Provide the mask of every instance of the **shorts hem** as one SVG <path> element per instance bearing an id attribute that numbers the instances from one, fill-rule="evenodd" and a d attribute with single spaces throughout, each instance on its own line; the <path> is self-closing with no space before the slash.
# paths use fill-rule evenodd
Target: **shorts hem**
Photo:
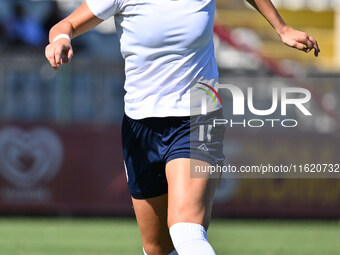
<path id="1" fill-rule="evenodd" d="M 167 164 L 170 161 L 174 159 L 183 158 L 191 158 L 190 155 L 190 153 L 184 152 L 179 152 L 171 154 L 169 157 L 168 156 L 165 163 Z"/>
<path id="2" fill-rule="evenodd" d="M 163 191 L 158 193 L 148 194 L 140 193 L 130 192 L 130 195 L 135 199 L 145 199 L 154 198 L 168 193 L 167 189 L 165 192 L 165 190 Z"/>
<path id="3" fill-rule="evenodd" d="M 208 155 L 203 155 L 199 153 L 192 152 L 190 153 L 177 153 L 173 154 L 167 158 L 166 163 L 166 164 L 170 161 L 174 159 L 185 158 L 187 158 L 199 160 L 209 163 L 210 165 L 214 165 L 219 164 L 223 165 L 223 161 L 217 161 L 212 157 Z"/>

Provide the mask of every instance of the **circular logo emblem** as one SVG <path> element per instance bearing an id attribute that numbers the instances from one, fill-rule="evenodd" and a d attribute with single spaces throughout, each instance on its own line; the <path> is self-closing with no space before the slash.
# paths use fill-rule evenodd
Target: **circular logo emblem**
<path id="1" fill-rule="evenodd" d="M 62 162 L 63 154 L 62 144 L 54 132 L 46 128 L 36 128 L 29 131 L 25 131 L 16 127 L 7 127 L 0 130 L 0 175 L 5 179 L 14 185 L 21 188 L 28 188 L 32 187 L 38 183 L 48 182 L 54 177 L 60 168 Z"/>

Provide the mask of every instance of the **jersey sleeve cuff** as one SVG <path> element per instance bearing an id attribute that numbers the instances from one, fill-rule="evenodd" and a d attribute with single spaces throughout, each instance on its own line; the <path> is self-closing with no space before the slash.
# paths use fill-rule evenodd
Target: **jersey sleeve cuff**
<path id="1" fill-rule="evenodd" d="M 103 20 L 105 20 L 109 18 L 115 14 L 113 13 L 111 13 L 109 9 L 103 9 L 103 8 L 99 3 L 98 5 L 98 0 L 86 0 L 87 5 L 92 13 L 97 17 Z"/>

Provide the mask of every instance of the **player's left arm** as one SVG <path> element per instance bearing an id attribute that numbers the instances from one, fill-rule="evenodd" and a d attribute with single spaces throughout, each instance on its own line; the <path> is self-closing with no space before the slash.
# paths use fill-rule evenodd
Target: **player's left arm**
<path id="1" fill-rule="evenodd" d="M 317 41 L 311 36 L 304 32 L 299 31 L 292 28 L 287 25 L 282 18 L 270 0 L 247 0 L 247 2 L 260 12 L 268 21 L 272 26 L 280 37 L 282 42 L 291 47 L 307 52 L 309 52 L 314 48 L 314 55 L 317 57 L 320 51 Z"/>

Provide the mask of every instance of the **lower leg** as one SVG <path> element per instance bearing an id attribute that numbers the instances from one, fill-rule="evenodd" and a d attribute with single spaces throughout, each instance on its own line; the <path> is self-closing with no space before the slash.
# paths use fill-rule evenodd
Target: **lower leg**
<path id="1" fill-rule="evenodd" d="M 174 250 L 174 248 L 170 237 L 169 230 L 167 224 L 167 201 L 168 203 L 167 195 L 163 195 L 158 197 L 147 199 L 132 199 L 137 221 L 139 229 L 141 234 L 144 250 L 144 254 L 151 255 L 167 255 Z"/>
<path id="2" fill-rule="evenodd" d="M 209 225 L 210 221 L 212 205 L 215 190 L 218 183 L 218 179 L 202 178 L 190 178 L 190 166 L 193 167 L 196 165 L 210 165 L 207 163 L 199 160 L 181 159 L 177 159 L 169 162 L 166 170 L 169 188 L 168 197 L 168 224 L 170 227 L 170 234 L 174 245 L 179 255 L 214 255 L 215 253 L 208 240 L 206 231 Z"/>

